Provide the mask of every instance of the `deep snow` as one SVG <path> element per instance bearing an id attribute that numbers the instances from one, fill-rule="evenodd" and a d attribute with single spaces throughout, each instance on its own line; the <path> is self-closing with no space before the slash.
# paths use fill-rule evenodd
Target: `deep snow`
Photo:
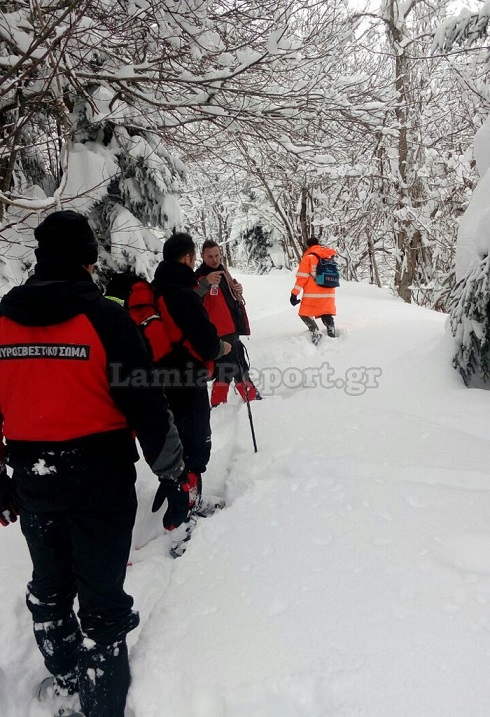
<path id="1" fill-rule="evenodd" d="M 445 330 L 446 316 L 404 303 L 369 285 L 343 283 L 338 292 L 338 336 L 314 348 L 288 297 L 295 280 L 292 274 L 279 272 L 265 277 L 242 277 L 254 334 L 247 344 L 254 368 L 261 371 L 266 399 L 252 404 L 259 450 L 254 456 L 245 406 L 232 394 L 229 404 L 213 410 L 213 457 L 205 478 L 205 491 L 226 496 L 227 509 L 198 524 L 185 556 L 175 561 L 168 557 L 168 537 L 161 534 L 160 517 L 149 513 L 157 479 L 139 462 L 139 510 L 127 587 L 142 615 L 142 626 L 129 636 L 133 679 L 128 702 L 127 717 L 488 717 L 490 713 L 490 494 L 489 393 L 466 389 L 451 363 L 453 345 Z M 0 530 L 0 716 L 5 717 L 47 717 L 51 712 L 31 696 L 46 672 L 35 646 L 23 594 L 31 566 L 18 525 Z M 372 369 L 369 389 L 362 390 L 362 367 Z M 321 366 L 324 384 L 312 388 L 314 370 Z M 273 392 L 270 388 L 284 369 L 291 369 Z M 291 387 L 300 377 L 306 385 Z"/>

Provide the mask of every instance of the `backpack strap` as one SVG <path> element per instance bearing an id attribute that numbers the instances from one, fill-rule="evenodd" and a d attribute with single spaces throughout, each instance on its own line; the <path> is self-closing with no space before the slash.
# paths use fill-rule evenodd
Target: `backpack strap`
<path id="1" fill-rule="evenodd" d="M 125 300 L 115 296 L 107 295 L 106 293 L 105 298 L 107 299 L 115 302 L 124 307 L 125 303 Z"/>
<path id="2" fill-rule="evenodd" d="M 153 321 L 158 320 L 156 321 L 161 321 L 161 317 L 157 314 L 154 314 L 139 322 L 139 326 L 140 326 L 144 328 L 150 324 Z"/>
<path id="3" fill-rule="evenodd" d="M 316 253 L 315 252 L 311 252 L 308 254 L 314 256 L 319 260 L 323 259 L 326 261 L 335 261 L 335 254 L 330 257 L 322 257 Z"/>
<path id="4" fill-rule="evenodd" d="M 317 258 L 317 263 L 310 273 L 310 275 L 314 280 L 316 277 L 317 270 L 316 272 L 316 270 L 321 258 L 319 255 L 314 252 L 309 252 L 309 256 L 313 256 Z"/>

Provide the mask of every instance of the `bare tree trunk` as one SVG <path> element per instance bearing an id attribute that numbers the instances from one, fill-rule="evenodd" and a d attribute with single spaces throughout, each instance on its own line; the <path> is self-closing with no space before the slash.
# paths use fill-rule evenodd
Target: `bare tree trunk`
<path id="1" fill-rule="evenodd" d="M 398 100 L 395 110 L 398 126 L 398 209 L 403 213 L 406 208 L 408 198 L 406 181 L 407 177 L 408 144 L 407 137 L 407 111 L 405 85 L 407 77 L 407 66 L 406 58 L 402 55 L 397 55 L 395 65 L 395 85 L 398 95 Z M 403 218 L 398 220 L 398 226 L 395 230 L 396 243 L 397 249 L 395 269 L 395 287 L 399 296 L 407 303 L 411 302 L 410 278 L 407 268 L 407 257 L 408 231 L 407 220 Z M 392 32 L 397 44 L 401 39 L 401 32 L 393 25 Z M 391 0 L 392 5 L 397 0 Z"/>
<path id="2" fill-rule="evenodd" d="M 234 263 L 233 265 L 230 242 L 226 242 L 224 246 L 225 246 L 226 266 L 229 267 L 233 267 Z"/>
<path id="3" fill-rule="evenodd" d="M 310 237 L 308 217 L 307 198 L 308 200 L 308 190 L 305 186 L 301 189 L 300 212 L 300 218 L 299 216 L 300 223 L 301 235 L 304 247 L 306 247 L 307 242 Z"/>
<path id="4" fill-rule="evenodd" d="M 397 151 L 398 159 L 397 209 L 399 214 L 395 228 L 396 259 L 395 264 L 395 288 L 399 296 L 409 304 L 412 300 L 412 287 L 417 275 L 421 242 L 420 230 L 416 229 L 407 213 L 412 207 L 421 205 L 417 184 L 410 179 L 414 176 L 414 168 L 410 164 L 413 160 L 409 136 L 409 124 L 413 123 L 413 115 L 415 111 L 410 93 L 410 60 L 406 50 L 406 15 L 415 7 L 416 1 L 409 6 L 399 0 L 388 0 L 385 4 L 385 17 L 388 35 L 395 57 L 395 87 L 397 94 L 397 102 L 395 109 L 398 131 Z"/>
<path id="5" fill-rule="evenodd" d="M 370 271 L 370 275 L 371 283 L 381 287 L 381 283 L 378 270 L 375 251 L 374 242 L 371 234 L 369 233 L 367 238 L 368 240 L 368 251 Z"/>
<path id="6" fill-rule="evenodd" d="M 220 246 L 224 246 L 224 251 L 225 267 L 233 267 L 233 262 L 230 243 L 227 241 L 228 237 L 228 233 L 226 229 L 225 222 L 223 219 L 222 215 L 219 211 L 217 214 L 218 226 L 218 242 Z"/>
<path id="7" fill-rule="evenodd" d="M 207 233 L 206 220 L 206 216 L 203 208 L 201 211 L 201 216 L 200 221 L 202 234 L 204 238 L 204 240 L 207 240 Z"/>

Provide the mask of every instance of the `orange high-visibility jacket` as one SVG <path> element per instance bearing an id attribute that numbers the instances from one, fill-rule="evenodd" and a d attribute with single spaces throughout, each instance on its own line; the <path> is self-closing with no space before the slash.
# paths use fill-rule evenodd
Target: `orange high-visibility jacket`
<path id="1" fill-rule="evenodd" d="M 325 314 L 336 315 L 335 292 L 335 288 L 325 288 L 316 284 L 315 280 L 318 257 L 325 258 L 330 258 L 336 254 L 336 250 L 318 245 L 314 245 L 307 250 L 303 256 L 296 275 L 296 283 L 292 291 L 293 294 L 298 295 L 302 289 L 303 294 L 299 311 L 299 316 L 318 317 Z"/>

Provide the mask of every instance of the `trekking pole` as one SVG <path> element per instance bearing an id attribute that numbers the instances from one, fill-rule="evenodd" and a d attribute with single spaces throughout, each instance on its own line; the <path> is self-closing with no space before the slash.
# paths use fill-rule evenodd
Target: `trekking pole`
<path id="1" fill-rule="evenodd" d="M 242 356 L 237 346 L 237 344 L 241 341 L 237 341 L 235 345 L 237 353 L 238 360 L 238 364 L 240 371 L 241 380 L 244 386 L 245 401 L 246 401 L 250 427 L 251 431 L 253 444 L 254 448 L 254 453 L 257 453 L 258 451 L 253 420 L 249 397 L 248 394 L 248 389 L 245 377 L 242 361 Z"/>

